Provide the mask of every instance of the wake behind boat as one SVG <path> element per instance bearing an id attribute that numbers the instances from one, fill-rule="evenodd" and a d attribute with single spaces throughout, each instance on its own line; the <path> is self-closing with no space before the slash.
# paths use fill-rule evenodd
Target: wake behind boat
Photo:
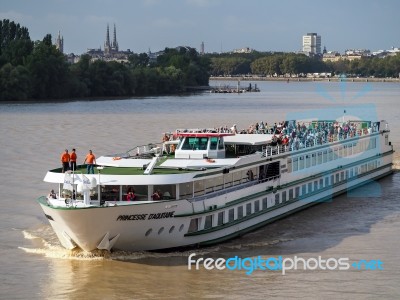
<path id="1" fill-rule="evenodd" d="M 389 140 L 389 129 L 386 121 L 324 121 L 285 121 L 268 129 L 261 123 L 249 133 L 239 133 L 235 126 L 230 129 L 181 129 L 165 135 L 163 142 L 134 148 L 124 153 L 98 157 L 94 174 L 86 174 L 86 166 L 79 165 L 76 171 L 63 173 L 61 168 L 48 171 L 43 181 L 58 185 L 56 195 L 42 196 L 38 200 L 46 216 L 63 246 L 68 249 L 78 247 L 86 251 L 98 249 L 151 250 L 217 243 L 242 234 L 317 203 L 329 200 L 335 196 L 392 173 L 393 148 Z"/>

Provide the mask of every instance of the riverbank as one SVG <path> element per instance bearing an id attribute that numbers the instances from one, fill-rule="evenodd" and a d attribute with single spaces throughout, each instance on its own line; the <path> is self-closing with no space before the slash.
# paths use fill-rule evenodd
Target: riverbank
<path id="1" fill-rule="evenodd" d="M 400 78 L 375 78 L 370 77 L 366 78 L 353 78 L 333 77 L 329 78 L 309 77 L 272 77 L 250 76 L 231 76 L 217 77 L 211 76 L 209 80 L 238 81 L 273 81 L 296 82 L 304 82 L 315 81 L 338 82 L 389 82 L 400 83 Z"/>
<path id="2" fill-rule="evenodd" d="M 21 104 L 44 103 L 62 103 L 84 101 L 97 101 L 120 100 L 126 100 L 134 98 L 143 99 L 150 97 L 173 96 L 182 96 L 204 92 L 208 92 L 214 89 L 219 89 L 222 87 L 215 85 L 187 86 L 180 92 L 171 93 L 149 94 L 132 95 L 128 96 L 91 97 L 79 97 L 55 99 L 41 99 L 7 100 L 0 101 L 0 104 Z M 249 76 L 234 76 L 216 77 L 210 76 L 209 81 L 231 81 L 235 82 L 240 81 L 253 81 L 292 82 L 366 82 L 385 82 L 400 83 L 399 78 L 340 78 L 336 77 L 330 78 L 299 78 L 271 77 Z M 231 87 L 232 92 L 237 92 L 237 85 Z"/>

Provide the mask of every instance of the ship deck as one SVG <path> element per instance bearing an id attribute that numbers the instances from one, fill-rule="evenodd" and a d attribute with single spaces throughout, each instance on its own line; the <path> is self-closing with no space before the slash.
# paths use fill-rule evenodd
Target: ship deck
<path id="1" fill-rule="evenodd" d="M 99 173 L 105 175 L 143 175 L 144 173 L 143 168 L 127 167 L 115 167 L 111 166 L 103 167 L 98 168 L 97 165 L 94 169 L 94 175 Z M 184 173 L 188 173 L 202 171 L 201 169 L 195 169 L 173 168 L 159 168 L 155 167 L 151 174 L 154 175 L 180 174 Z M 87 174 L 86 165 L 79 165 L 74 173 L 81 174 Z M 49 171 L 55 173 L 62 173 L 62 168 L 59 168 Z"/>

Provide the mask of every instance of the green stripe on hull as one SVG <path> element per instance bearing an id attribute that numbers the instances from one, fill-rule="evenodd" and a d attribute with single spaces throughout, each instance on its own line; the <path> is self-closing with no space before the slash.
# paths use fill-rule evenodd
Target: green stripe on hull
<path id="1" fill-rule="evenodd" d="M 275 221 L 290 215 L 294 213 L 307 208 L 314 205 L 324 202 L 344 193 L 362 186 L 370 181 L 365 181 L 354 186 L 335 193 L 331 196 L 325 197 L 317 201 L 314 201 L 292 210 L 256 224 L 238 231 L 226 236 L 212 240 L 201 242 L 200 241 L 199 245 L 209 245 L 218 243 L 222 241 L 228 240 L 254 230 L 258 228 L 262 227 L 267 224 Z M 193 236 L 205 234 L 215 231 L 224 229 L 231 226 L 247 221 L 250 219 L 269 212 L 271 211 L 262 211 L 262 213 L 256 215 L 254 214 L 249 216 L 249 218 L 243 218 L 236 222 L 227 223 L 223 225 L 209 229 L 195 232 L 184 235 L 186 236 Z M 370 180 L 376 180 L 392 174 L 394 172 L 391 170 L 381 175 L 378 175 Z"/>
<path id="2" fill-rule="evenodd" d="M 219 207 L 215 209 L 211 210 L 205 210 L 200 212 L 183 214 L 178 214 L 174 217 L 183 217 L 199 215 L 205 214 L 218 211 L 225 210 L 226 208 L 234 206 L 259 197 L 265 195 L 271 194 L 273 191 L 272 189 L 268 189 L 268 190 L 243 197 L 226 203 L 223 207 Z M 369 171 L 357 176 L 350 179 L 345 182 L 350 182 L 370 174 L 388 167 L 388 166 L 393 164 L 387 164 L 376 169 Z M 313 195 L 313 194 L 322 192 L 343 184 L 343 182 L 339 182 L 319 190 L 319 191 L 308 194 L 306 198 Z M 310 178 L 300 180 L 297 184 L 308 181 Z M 294 199 L 295 201 L 289 200 L 285 204 L 285 205 L 289 204 L 298 200 L 299 199 Z M 285 187 L 285 189 L 293 185 L 291 184 Z M 274 209 L 278 207 L 274 207 L 268 210 L 269 211 Z M 278 190 L 283 190 L 283 188 L 278 188 Z M 320 177 L 316 176 L 313 180 Z M 338 170 L 342 170 L 339 167 Z M 327 174 L 331 174 L 328 171 Z"/>

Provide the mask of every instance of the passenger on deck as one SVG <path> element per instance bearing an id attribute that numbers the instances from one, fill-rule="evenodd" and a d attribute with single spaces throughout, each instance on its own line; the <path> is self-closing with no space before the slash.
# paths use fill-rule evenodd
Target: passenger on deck
<path id="1" fill-rule="evenodd" d="M 262 120 L 259 124 L 259 129 L 260 133 L 265 133 L 265 126 Z"/>
<path id="2" fill-rule="evenodd" d="M 166 134 L 168 133 L 165 133 L 162 140 L 163 143 L 168 142 L 170 139 L 169 135 Z M 165 148 L 164 149 L 167 154 L 171 153 L 170 152 L 170 148 L 169 145 L 164 145 Z"/>
<path id="3" fill-rule="evenodd" d="M 48 196 L 49 200 L 51 198 L 52 199 L 56 199 L 57 198 L 56 194 L 53 189 L 52 189 L 49 194 Z"/>
<path id="4" fill-rule="evenodd" d="M 278 142 L 278 138 L 274 135 L 276 134 L 274 134 L 271 140 L 271 146 L 276 146 Z"/>
<path id="5" fill-rule="evenodd" d="M 167 133 L 165 133 L 162 140 L 164 142 L 169 141 L 169 135 L 168 137 Z"/>
<path id="6" fill-rule="evenodd" d="M 157 190 L 153 193 L 152 198 L 155 202 L 157 200 L 161 200 L 162 197 L 162 193 L 158 190 Z"/>
<path id="7" fill-rule="evenodd" d="M 231 130 L 230 128 L 231 132 L 237 134 L 238 133 L 237 128 L 235 123 L 231 128 Z"/>
<path id="8" fill-rule="evenodd" d="M 134 201 L 136 198 L 136 196 L 133 191 L 129 191 L 131 192 L 128 192 L 127 197 L 127 201 Z"/>

